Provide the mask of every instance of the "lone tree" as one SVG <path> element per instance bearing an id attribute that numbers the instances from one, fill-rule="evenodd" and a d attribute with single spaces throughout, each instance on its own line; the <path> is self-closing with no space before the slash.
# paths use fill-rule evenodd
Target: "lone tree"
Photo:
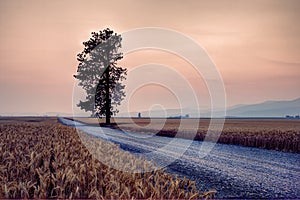
<path id="1" fill-rule="evenodd" d="M 124 86 L 121 82 L 122 80 L 126 79 L 127 69 L 117 66 L 117 61 L 123 58 L 123 54 L 119 51 L 121 47 L 121 35 L 119 35 L 112 30 L 108 29 L 97 32 L 91 32 L 92 36 L 87 42 L 83 42 L 84 50 L 76 56 L 79 63 L 77 73 L 74 77 L 79 80 L 79 85 L 85 90 L 87 95 L 85 101 L 81 101 L 76 105 L 81 109 L 87 111 L 91 111 L 93 117 L 99 117 L 106 116 L 106 124 L 110 124 L 110 117 L 118 112 L 116 108 L 125 97 Z"/>

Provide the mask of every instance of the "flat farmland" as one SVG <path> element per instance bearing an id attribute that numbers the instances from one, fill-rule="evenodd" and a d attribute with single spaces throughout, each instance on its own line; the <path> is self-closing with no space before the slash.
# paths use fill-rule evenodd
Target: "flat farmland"
<path id="1" fill-rule="evenodd" d="M 44 199 L 53 198 L 58 199 L 74 198 L 81 199 L 114 199 L 119 198 L 128 199 L 157 198 L 199 199 L 212 197 L 216 191 L 201 192 L 197 189 L 194 182 L 184 178 L 176 178 L 176 177 L 156 168 L 154 163 L 135 157 L 129 153 L 121 150 L 118 145 L 91 137 L 81 132 L 77 132 L 75 128 L 62 125 L 54 118 L 28 117 L 13 118 L 7 117 L 8 118 L 0 117 L 0 199 L 7 199 L 31 198 Z M 92 155 L 90 151 L 97 155 L 111 165 L 105 165 Z M 110 167 L 112 164 L 125 167 L 123 172 Z M 138 168 L 146 172 L 134 173 L 126 172 L 128 170 Z M 82 144 L 82 140 L 86 140 L 90 149 L 88 149 Z"/>
<path id="2" fill-rule="evenodd" d="M 220 143 L 238 145 L 268 149 L 277 150 L 287 152 L 300 153 L 300 120 L 294 119 L 226 119 L 220 136 L 217 141 Z M 211 119 L 160 119 L 138 118 L 114 118 L 112 121 L 114 127 L 122 130 L 144 134 L 153 134 L 170 137 L 177 137 L 189 139 L 193 139 L 202 141 L 205 138 Z M 106 119 L 87 118 L 74 118 L 74 120 L 97 126 L 104 123 Z M 220 121 L 216 120 L 216 124 L 221 123 Z M 214 128 L 210 129 L 214 132 Z"/>

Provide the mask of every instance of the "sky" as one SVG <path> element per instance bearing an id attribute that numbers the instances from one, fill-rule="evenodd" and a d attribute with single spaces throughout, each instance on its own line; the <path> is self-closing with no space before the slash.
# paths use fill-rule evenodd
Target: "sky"
<path id="1" fill-rule="evenodd" d="M 174 30 L 192 39 L 205 50 L 214 63 L 222 78 L 226 93 L 226 100 L 227 106 L 258 103 L 269 100 L 290 100 L 300 97 L 300 28 L 298 20 L 300 19 L 300 1 L 296 0 L 234 0 L 212 1 L 190 0 L 185 1 L 173 0 L 137 0 L 107 1 L 97 0 L 93 1 L 59 0 L 48 1 L 42 0 L 0 0 L 0 114 L 11 113 L 38 113 L 53 112 L 72 113 L 74 105 L 74 80 L 73 76 L 76 72 L 78 64 L 75 56 L 83 50 L 82 42 L 87 41 L 92 31 L 98 31 L 108 27 L 120 34 L 132 29 L 147 27 L 155 27 Z M 197 74 L 189 64 L 181 58 L 166 52 L 154 50 L 143 50 L 126 55 L 119 64 L 130 71 L 139 66 L 149 63 L 156 63 L 166 66 L 185 78 L 199 100 L 199 105 L 204 108 L 208 106 L 211 101 L 204 78 Z M 188 96 L 186 86 L 178 86 L 178 94 L 173 94 L 172 87 L 176 86 L 177 79 L 170 78 L 168 83 L 170 88 L 151 84 L 140 88 L 130 96 L 129 103 L 120 108 L 136 111 L 162 106 L 166 108 L 189 107 L 189 100 L 177 101 L 176 96 Z M 157 68 L 158 72 L 142 76 L 167 77 L 168 73 L 162 72 Z M 134 84 L 133 80 L 128 78 L 126 84 Z"/>

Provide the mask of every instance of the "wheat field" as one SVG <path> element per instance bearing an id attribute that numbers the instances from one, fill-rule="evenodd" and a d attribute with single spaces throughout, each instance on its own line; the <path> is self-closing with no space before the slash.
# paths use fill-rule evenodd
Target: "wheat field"
<path id="1" fill-rule="evenodd" d="M 218 143 L 240 145 L 244 146 L 262 148 L 287 152 L 300 153 L 300 120 L 294 119 L 226 119 L 220 136 L 218 139 Z M 170 137 L 176 137 L 199 140 L 199 141 L 203 141 L 207 133 L 210 121 L 210 119 L 167 119 L 131 118 L 115 118 L 113 122 L 116 122 L 115 128 L 119 128 L 126 131 L 149 134 L 153 134 Z M 75 118 L 75 120 L 94 125 L 99 125 L 98 119 L 92 118 Z M 179 126 L 182 120 L 184 124 L 181 130 L 179 131 Z M 104 123 L 104 119 L 100 119 L 100 123 Z"/>
<path id="2" fill-rule="evenodd" d="M 0 198 L 86 198 L 109 199 L 114 198 L 131 199 L 152 198 L 156 199 L 160 198 L 167 199 L 199 199 L 214 198 L 215 190 L 204 192 L 197 191 L 195 183 L 185 178 L 182 179 L 166 173 L 162 170 L 157 170 L 154 163 L 146 161 L 141 158 L 136 158 L 132 155 L 120 149 L 118 145 L 100 140 L 90 140 L 89 136 L 82 133 L 77 133 L 76 129 L 59 124 L 55 118 L 0 118 Z M 85 139 L 89 142 L 90 150 L 105 159 L 105 163 L 111 163 L 115 165 L 122 165 L 127 169 L 140 168 L 150 172 L 144 173 L 131 173 L 117 170 L 109 167 L 101 162 L 91 154 L 86 147 L 82 144 L 81 139 Z"/>

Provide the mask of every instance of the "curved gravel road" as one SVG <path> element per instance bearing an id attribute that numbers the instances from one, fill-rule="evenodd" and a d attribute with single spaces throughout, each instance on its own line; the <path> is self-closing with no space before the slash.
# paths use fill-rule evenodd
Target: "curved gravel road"
<path id="1" fill-rule="evenodd" d="M 146 159 L 152 160 L 159 164 L 168 161 L 175 161 L 166 167 L 166 171 L 181 177 L 186 177 L 195 181 L 199 190 L 206 191 L 213 188 L 217 190 L 216 198 L 295 198 L 300 199 L 300 154 L 287 153 L 276 151 L 231 145 L 220 144 L 216 144 L 211 152 L 203 158 L 199 157 L 199 150 L 204 143 L 199 141 L 193 141 L 177 138 L 173 138 L 154 136 L 145 138 L 144 134 L 142 138 L 140 134 L 128 133 L 118 130 L 87 125 L 62 118 L 58 118 L 60 122 L 66 125 L 73 126 L 82 131 L 93 136 L 119 144 L 121 148 L 134 154 L 144 154 Z M 184 148 L 186 143 L 191 143 L 182 156 L 178 153 Z M 171 142 L 172 147 L 168 146 Z M 157 148 L 161 150 L 156 152 Z M 161 148 L 166 146 L 169 148 Z"/>

